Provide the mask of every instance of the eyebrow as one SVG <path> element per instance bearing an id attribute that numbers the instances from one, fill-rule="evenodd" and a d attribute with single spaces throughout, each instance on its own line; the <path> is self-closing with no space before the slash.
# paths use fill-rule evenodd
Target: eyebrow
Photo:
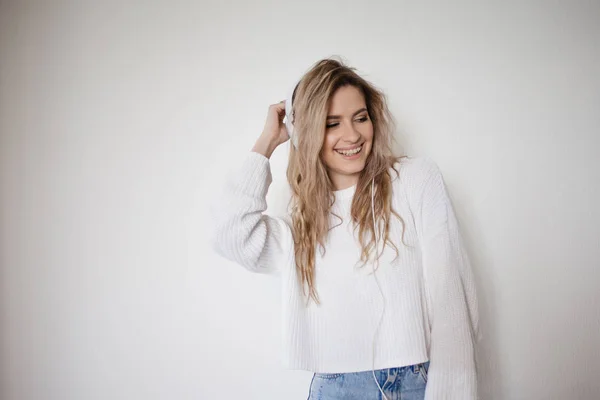
<path id="1" fill-rule="evenodd" d="M 352 117 L 353 117 L 360 113 L 364 111 L 367 111 L 367 108 L 362 108 L 353 113 Z M 328 120 L 331 119 L 339 119 L 342 117 L 338 115 L 330 115 L 326 117 Z"/>

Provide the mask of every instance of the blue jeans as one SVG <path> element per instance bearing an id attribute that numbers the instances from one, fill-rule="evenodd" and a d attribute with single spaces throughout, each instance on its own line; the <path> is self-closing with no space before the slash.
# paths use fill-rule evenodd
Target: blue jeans
<path id="1" fill-rule="evenodd" d="M 310 387 L 308 400 L 382 400 L 383 398 L 373 376 L 373 372 L 371 370 L 351 373 L 314 373 Z M 415 365 L 375 370 L 375 375 L 388 400 L 423 400 L 427 381 L 427 375 L 429 367 L 429 361 Z"/>

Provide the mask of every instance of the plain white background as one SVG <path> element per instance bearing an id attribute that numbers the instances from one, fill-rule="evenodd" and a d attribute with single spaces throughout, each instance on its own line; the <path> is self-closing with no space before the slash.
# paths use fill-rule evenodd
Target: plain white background
<path id="1" fill-rule="evenodd" d="M 600 164 L 598 157 L 600 126 L 600 4 L 596 1 L 419 2 L 415 1 L 231 1 L 126 1 L 0 1 L 0 398 L 6 400 L 183 399 L 305 399 L 312 373 L 283 370 L 280 365 L 280 296 L 277 278 L 252 274 L 214 254 L 209 247 L 207 203 L 225 173 L 236 166 L 261 132 L 269 104 L 282 100 L 295 80 L 320 58 L 338 54 L 386 93 L 399 126 L 398 137 L 408 154 L 432 156 L 442 169 L 464 231 L 478 285 L 483 340 L 479 349 L 481 395 L 485 399 L 600 399 Z M 285 207 L 288 143 L 276 150 L 271 162 L 274 180 L 268 198 L 271 212 Z"/>

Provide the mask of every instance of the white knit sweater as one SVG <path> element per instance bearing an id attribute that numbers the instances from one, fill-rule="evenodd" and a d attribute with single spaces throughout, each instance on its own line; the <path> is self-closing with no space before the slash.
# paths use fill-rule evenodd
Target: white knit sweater
<path id="1" fill-rule="evenodd" d="M 253 272 L 280 275 L 282 288 L 282 305 L 283 363 L 286 368 L 330 373 L 368 371 L 372 368 L 372 343 L 385 301 L 385 314 L 376 335 L 375 369 L 397 367 L 430 361 L 426 396 L 427 400 L 449 399 L 468 400 L 477 398 L 477 378 L 474 354 L 474 343 L 478 333 L 478 313 L 475 287 L 468 257 L 464 250 L 458 224 L 439 167 L 428 158 L 405 158 L 396 164 L 400 178 L 392 170 L 393 207 L 405 221 L 405 246 L 401 241 L 402 223 L 392 215 L 391 239 L 399 250 L 399 258 L 389 244 L 384 250 L 376 274 L 384 296 L 383 301 L 372 272 L 372 263 L 359 268 L 360 246 L 349 220 L 351 202 L 356 186 L 337 191 L 332 212 L 344 218 L 342 223 L 333 214 L 325 254 L 316 251 L 316 288 L 321 301 L 320 307 L 311 301 L 308 307 L 295 271 L 292 233 L 288 216 L 277 217 L 266 214 L 266 195 L 272 180 L 269 159 L 258 153 L 250 151 L 234 172 L 229 175 L 212 203 L 214 226 L 213 247 L 217 253 Z"/>

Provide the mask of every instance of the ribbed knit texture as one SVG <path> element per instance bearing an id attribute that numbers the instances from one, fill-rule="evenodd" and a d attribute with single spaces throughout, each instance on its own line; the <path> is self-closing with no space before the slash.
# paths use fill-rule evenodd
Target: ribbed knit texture
<path id="1" fill-rule="evenodd" d="M 331 225 L 324 256 L 318 248 L 316 254 L 316 288 L 322 304 L 317 307 L 312 300 L 308 306 L 295 270 L 292 232 L 288 216 L 277 217 L 264 214 L 267 208 L 266 195 L 272 181 L 269 159 L 252 150 L 228 177 L 211 204 L 214 223 L 213 247 L 218 254 L 254 272 L 280 275 L 282 287 L 282 305 L 283 363 L 286 368 L 328 373 L 368 371 L 372 369 L 372 342 L 383 307 L 383 301 L 372 272 L 374 267 L 369 263 L 359 269 L 360 245 L 349 218 L 355 186 L 335 192 L 336 200 L 330 217 Z M 478 314 L 475 288 L 469 259 L 463 248 L 461 235 L 442 175 L 437 165 L 429 158 L 405 158 L 395 166 L 400 172 L 399 179 L 392 170 L 393 206 L 405 221 L 404 245 L 401 240 L 402 223 L 392 215 L 391 239 L 399 250 L 399 258 L 391 246 L 387 245 L 375 271 L 385 299 L 385 313 L 376 337 L 375 369 L 397 367 L 430 361 L 426 396 L 427 400 L 449 399 L 468 400 L 477 398 L 477 382 L 474 352 L 474 343 L 478 334 Z"/>

